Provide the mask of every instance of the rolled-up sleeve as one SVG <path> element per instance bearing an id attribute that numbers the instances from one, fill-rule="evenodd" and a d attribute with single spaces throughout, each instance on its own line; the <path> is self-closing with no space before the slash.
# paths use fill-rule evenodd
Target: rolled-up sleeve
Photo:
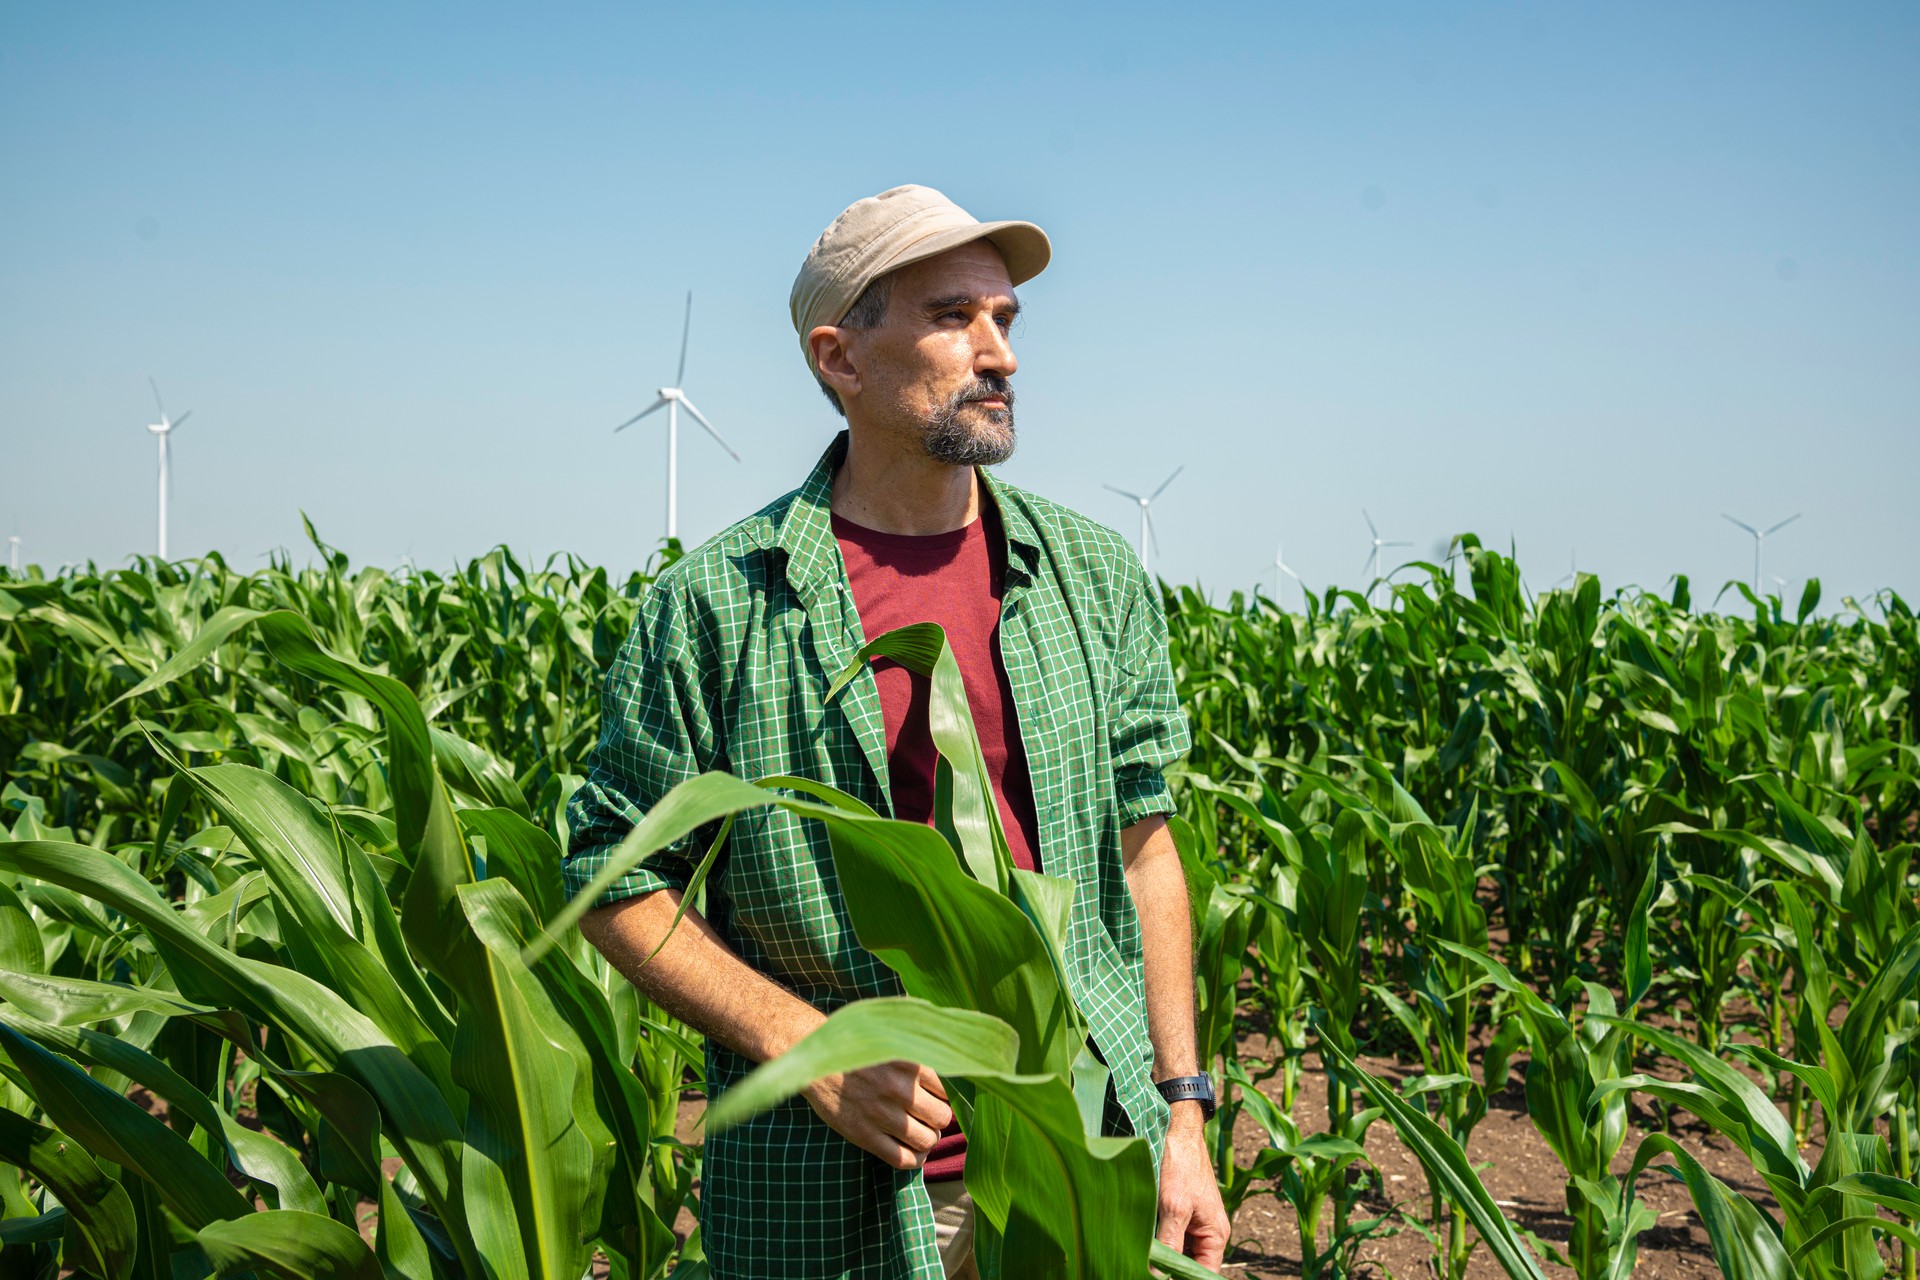
<path id="1" fill-rule="evenodd" d="M 585 890 L 635 824 L 675 785 L 698 774 L 712 754 L 712 722 L 700 693 L 695 658 L 690 647 L 684 608 L 669 580 L 655 581 L 630 632 L 610 668 L 602 691 L 600 736 L 590 759 L 588 778 L 568 803 L 569 851 L 563 869 L 569 897 Z M 616 880 L 595 899 L 598 907 L 661 889 L 686 889 L 698 859 L 696 832 L 651 855 Z"/>
<path id="2" fill-rule="evenodd" d="M 1110 704 L 1114 785 L 1121 827 L 1130 826 L 1153 814 L 1170 814 L 1176 810 L 1162 770 L 1185 755 L 1191 746 L 1187 719 L 1178 702 L 1168 651 L 1167 626 L 1158 591 L 1136 561 L 1129 566 L 1124 616 L 1115 659 L 1115 682 Z"/>

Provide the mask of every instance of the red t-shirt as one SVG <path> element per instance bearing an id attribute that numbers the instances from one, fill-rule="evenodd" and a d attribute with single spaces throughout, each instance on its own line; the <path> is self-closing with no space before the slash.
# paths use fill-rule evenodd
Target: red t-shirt
<path id="1" fill-rule="evenodd" d="M 873 531 L 835 514 L 832 520 L 865 636 L 870 639 L 907 624 L 931 621 L 943 627 L 960 669 L 1012 858 L 1022 869 L 1037 869 L 1037 812 L 1008 676 L 999 651 L 998 632 L 1007 554 L 996 511 L 984 503 L 981 518 L 959 530 L 924 537 Z M 933 818 L 936 753 L 927 723 L 930 681 L 885 658 L 873 664 L 884 719 L 892 806 L 897 819 L 928 824 Z M 928 1182 L 961 1177 L 966 1142 L 956 1127 L 949 1130 L 930 1153 L 924 1170 Z"/>

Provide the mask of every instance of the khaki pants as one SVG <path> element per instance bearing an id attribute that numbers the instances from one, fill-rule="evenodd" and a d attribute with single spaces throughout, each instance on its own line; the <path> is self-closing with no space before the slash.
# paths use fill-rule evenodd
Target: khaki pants
<path id="1" fill-rule="evenodd" d="M 946 1277 L 950 1280 L 978 1280 L 979 1276 L 973 1253 L 974 1227 L 974 1206 L 961 1178 L 926 1185 L 933 1208 L 938 1248 Z"/>

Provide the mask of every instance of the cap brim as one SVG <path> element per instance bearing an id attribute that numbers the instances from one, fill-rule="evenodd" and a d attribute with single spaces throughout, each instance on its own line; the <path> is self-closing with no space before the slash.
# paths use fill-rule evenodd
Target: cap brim
<path id="1" fill-rule="evenodd" d="M 965 244 L 984 239 L 993 243 L 1002 256 L 1012 285 L 1018 286 L 1040 274 L 1050 262 L 1051 246 L 1047 236 L 1037 225 L 1022 221 L 995 221 L 950 228 L 913 243 L 872 271 L 870 279 L 938 255 Z"/>

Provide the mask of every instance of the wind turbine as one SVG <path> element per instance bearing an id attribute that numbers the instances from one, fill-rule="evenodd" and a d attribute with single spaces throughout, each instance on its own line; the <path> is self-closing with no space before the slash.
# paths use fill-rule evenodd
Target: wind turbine
<path id="1" fill-rule="evenodd" d="M 1570 571 L 1553 585 L 1555 590 L 1567 584 L 1577 582 L 1579 572 L 1577 566 L 1577 549 L 1570 554 Z"/>
<path id="2" fill-rule="evenodd" d="M 1391 547 L 1407 547 L 1413 545 L 1410 541 L 1390 541 L 1382 539 L 1368 512 L 1363 507 L 1363 516 L 1372 535 L 1370 546 L 1370 553 L 1363 567 L 1363 576 L 1367 576 L 1369 583 L 1369 603 L 1373 601 L 1379 571 L 1383 563 L 1382 550 Z"/>
<path id="3" fill-rule="evenodd" d="M 1274 600 L 1278 604 L 1282 588 L 1281 574 L 1291 577 L 1301 588 L 1304 595 L 1306 588 L 1299 574 L 1284 562 L 1283 544 L 1277 544 L 1275 556 L 1272 567 L 1275 572 L 1275 580 Z"/>
<path id="4" fill-rule="evenodd" d="M 1137 503 L 1139 508 L 1141 522 L 1140 553 L 1143 569 L 1149 565 L 1149 540 L 1157 552 L 1157 534 L 1151 523 L 1149 511 L 1151 503 L 1160 496 L 1184 468 L 1183 463 L 1150 495 L 1144 497 L 1108 484 L 1104 487 Z"/>
<path id="5" fill-rule="evenodd" d="M 682 405 L 737 463 L 742 460 L 681 389 L 686 364 L 691 310 L 691 291 L 687 295 L 681 354 L 673 386 L 659 388 L 657 398 L 648 408 L 613 429 L 617 434 L 663 407 L 668 409 L 667 444 L 667 495 L 666 536 L 670 539 L 677 537 L 677 490 L 678 412 Z"/>
<path id="6" fill-rule="evenodd" d="M 1800 518 L 1802 513 L 1797 513 L 1764 530 L 1760 530 L 1723 512 L 1724 519 L 1748 532 L 1754 538 L 1754 556 L 1753 589 L 1755 596 L 1760 595 L 1761 583 L 1762 546 L 1764 539 Z"/>
<path id="7" fill-rule="evenodd" d="M 168 417 L 155 380 L 150 376 L 149 381 L 156 399 L 160 420 L 159 424 L 149 424 L 147 428 L 158 440 L 157 557 L 164 561 L 168 556 L 168 505 L 170 484 L 169 465 L 169 440 L 171 431 L 186 421 L 191 414 L 191 409 L 173 420 Z"/>

